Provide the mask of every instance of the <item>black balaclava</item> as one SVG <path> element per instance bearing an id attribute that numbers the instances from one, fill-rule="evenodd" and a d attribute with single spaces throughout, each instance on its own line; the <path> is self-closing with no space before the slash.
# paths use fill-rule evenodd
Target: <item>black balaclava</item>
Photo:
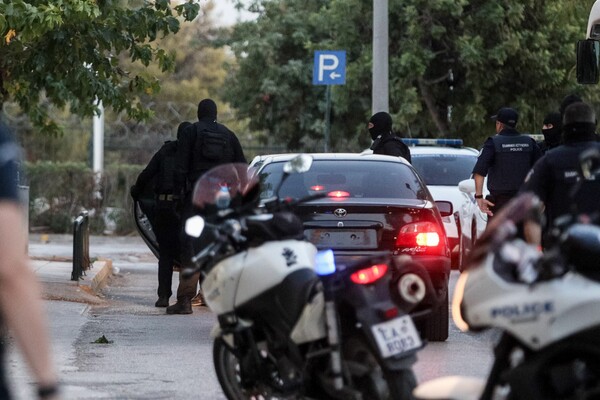
<path id="1" fill-rule="evenodd" d="M 217 120 L 217 106 L 215 102 L 211 99 L 204 99 L 199 102 L 198 107 L 197 115 L 199 120 L 205 119 L 209 119 L 213 121 Z"/>
<path id="2" fill-rule="evenodd" d="M 543 121 L 543 125 L 551 124 L 553 127 L 549 129 L 542 129 L 542 133 L 544 137 L 544 140 L 548 146 L 553 147 L 559 145 L 561 141 L 562 123 L 562 118 L 560 112 L 551 112 L 546 115 Z"/>
<path id="3" fill-rule="evenodd" d="M 392 119 L 390 115 L 386 112 L 378 112 L 372 116 L 368 121 L 373 124 L 373 128 L 368 129 L 372 139 L 375 140 L 379 135 L 386 134 L 390 133 L 392 128 Z"/>
<path id="4" fill-rule="evenodd" d="M 177 140 L 180 140 L 185 129 L 191 125 L 193 124 L 187 121 L 185 121 L 179 124 L 181 125 L 178 126 L 177 135 Z"/>

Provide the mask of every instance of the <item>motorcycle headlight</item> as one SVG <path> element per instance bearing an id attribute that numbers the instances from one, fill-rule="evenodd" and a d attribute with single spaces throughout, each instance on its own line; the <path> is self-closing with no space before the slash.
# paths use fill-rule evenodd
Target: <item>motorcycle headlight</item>
<path id="1" fill-rule="evenodd" d="M 466 316 L 463 315 L 463 311 L 461 305 L 463 300 L 464 292 L 469 273 L 467 271 L 463 271 L 459 277 L 455 286 L 453 298 L 452 303 L 452 317 L 455 324 L 460 330 L 464 332 L 469 330 L 469 325 L 466 319 Z"/>

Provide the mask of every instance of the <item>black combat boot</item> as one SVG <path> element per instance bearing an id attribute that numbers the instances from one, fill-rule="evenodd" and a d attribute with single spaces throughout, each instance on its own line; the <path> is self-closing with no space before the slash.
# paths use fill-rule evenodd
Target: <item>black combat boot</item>
<path id="1" fill-rule="evenodd" d="M 182 298 L 178 299 L 176 303 L 166 308 L 166 313 L 169 314 L 191 314 L 192 312 L 191 298 Z"/>
<path id="2" fill-rule="evenodd" d="M 169 305 L 169 297 L 163 296 L 159 296 L 159 297 L 155 304 L 155 307 L 168 307 Z"/>

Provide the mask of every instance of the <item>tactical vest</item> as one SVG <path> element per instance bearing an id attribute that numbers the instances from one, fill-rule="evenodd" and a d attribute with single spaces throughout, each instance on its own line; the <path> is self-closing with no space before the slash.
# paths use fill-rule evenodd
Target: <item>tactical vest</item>
<path id="1" fill-rule="evenodd" d="M 215 122 L 211 123 L 205 123 L 201 122 L 196 125 L 196 134 L 194 142 L 194 147 L 192 165 L 190 173 L 190 182 L 195 182 L 203 173 L 220 164 L 229 163 L 234 161 L 234 149 L 231 140 L 231 133 L 225 128 Z"/>
<path id="2" fill-rule="evenodd" d="M 410 154 L 410 150 L 408 148 L 404 143 L 401 138 L 396 135 L 392 134 L 381 138 L 379 142 L 374 145 L 372 150 L 374 154 L 385 154 L 384 151 L 385 144 L 391 141 L 396 141 L 400 143 L 400 150 L 401 154 L 399 155 L 409 161 L 411 160 Z"/>
<path id="3" fill-rule="evenodd" d="M 579 156 L 583 151 L 594 147 L 600 150 L 600 143 L 596 142 L 582 142 L 577 144 L 561 146 L 547 153 L 548 165 L 551 167 L 553 178 L 550 196 L 545 202 L 551 217 L 555 218 L 562 214 L 567 213 L 571 210 L 571 206 L 575 203 L 579 212 L 588 213 L 594 212 L 598 210 L 598 198 L 600 194 L 600 183 L 597 179 L 583 181 L 574 199 L 570 198 L 570 193 L 573 186 L 578 180 L 579 160 Z"/>
<path id="4" fill-rule="evenodd" d="M 530 137 L 522 135 L 496 135 L 492 138 L 495 149 L 494 162 L 488 173 L 488 187 L 491 192 L 516 192 L 519 188 L 528 172 L 532 166 L 532 161 L 535 142 Z"/>

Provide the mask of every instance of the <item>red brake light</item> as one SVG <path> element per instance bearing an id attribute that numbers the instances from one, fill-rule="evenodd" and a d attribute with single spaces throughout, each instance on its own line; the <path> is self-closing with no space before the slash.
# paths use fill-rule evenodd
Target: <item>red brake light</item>
<path id="1" fill-rule="evenodd" d="M 438 247 L 442 242 L 444 234 L 436 224 L 431 222 L 418 222 L 405 225 L 401 228 L 396 241 L 396 245 L 399 247 Z"/>
<path id="2" fill-rule="evenodd" d="M 350 195 L 350 193 L 345 191 L 335 190 L 337 191 L 332 191 L 328 193 L 328 197 L 337 198 L 342 198 L 349 197 Z"/>
<path id="3" fill-rule="evenodd" d="M 324 186 L 320 185 L 315 185 L 310 188 L 313 191 L 322 191 L 324 190 Z"/>
<path id="4" fill-rule="evenodd" d="M 378 264 L 358 271 L 353 273 L 350 278 L 354 283 L 366 285 L 375 282 L 386 274 L 388 268 L 386 264 Z"/>

